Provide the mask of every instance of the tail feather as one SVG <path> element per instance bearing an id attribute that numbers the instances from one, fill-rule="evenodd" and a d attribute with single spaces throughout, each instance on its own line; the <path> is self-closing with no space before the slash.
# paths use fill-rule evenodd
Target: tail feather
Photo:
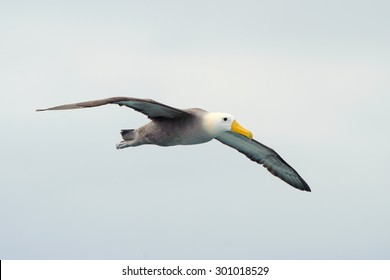
<path id="1" fill-rule="evenodd" d="M 127 141 L 132 140 L 134 140 L 135 136 L 135 130 L 133 129 L 125 129 L 121 130 L 121 133 L 123 140 Z"/>

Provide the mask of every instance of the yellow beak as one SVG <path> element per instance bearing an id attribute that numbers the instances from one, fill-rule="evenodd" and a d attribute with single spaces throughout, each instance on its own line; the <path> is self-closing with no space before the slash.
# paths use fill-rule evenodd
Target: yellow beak
<path id="1" fill-rule="evenodd" d="M 231 126 L 231 131 L 235 132 L 244 136 L 252 140 L 253 136 L 252 132 L 248 130 L 243 127 L 235 120 L 234 120 Z"/>

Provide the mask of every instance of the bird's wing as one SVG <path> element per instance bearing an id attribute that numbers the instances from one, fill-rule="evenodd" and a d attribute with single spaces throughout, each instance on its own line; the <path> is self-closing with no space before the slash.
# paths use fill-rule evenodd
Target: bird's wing
<path id="1" fill-rule="evenodd" d="M 113 97 L 109 98 L 84 102 L 68 104 L 57 106 L 45 109 L 39 109 L 36 111 L 57 110 L 75 109 L 95 107 L 104 105 L 109 104 L 117 104 L 121 106 L 126 106 L 131 108 L 146 115 L 150 118 L 174 118 L 188 116 L 191 114 L 187 112 L 176 108 L 174 108 L 166 105 L 155 101 L 150 99 L 143 99 L 128 97 Z"/>
<path id="2" fill-rule="evenodd" d="M 220 136 L 215 139 L 237 150 L 245 155 L 250 159 L 262 165 L 267 168 L 269 172 L 278 177 L 287 183 L 296 188 L 300 190 L 307 191 L 311 191 L 309 186 L 297 172 L 288 164 L 272 149 L 260 143 L 255 140 L 251 140 L 239 134 L 228 131 L 230 132 L 225 132 Z"/>

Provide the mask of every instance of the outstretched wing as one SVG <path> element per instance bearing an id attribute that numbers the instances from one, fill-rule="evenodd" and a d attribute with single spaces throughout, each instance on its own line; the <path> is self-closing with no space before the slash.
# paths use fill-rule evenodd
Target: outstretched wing
<path id="1" fill-rule="evenodd" d="M 57 110 L 75 109 L 95 107 L 104 105 L 109 104 L 117 104 L 121 106 L 126 106 L 133 109 L 146 115 L 150 118 L 174 118 L 187 116 L 191 115 L 188 112 L 175 108 L 166 105 L 155 101 L 150 99 L 143 99 L 128 97 L 114 97 L 103 99 L 90 101 L 78 103 L 67 104 L 53 107 L 45 109 L 39 109 L 36 111 Z"/>
<path id="2" fill-rule="evenodd" d="M 220 136 L 215 139 L 237 150 L 245 155 L 250 159 L 262 165 L 267 168 L 269 172 L 278 177 L 284 181 L 297 189 L 310 192 L 310 188 L 300 175 L 288 164 L 272 149 L 260 143 L 255 140 L 251 140 L 239 134 L 228 131 L 230 132 L 225 132 Z"/>

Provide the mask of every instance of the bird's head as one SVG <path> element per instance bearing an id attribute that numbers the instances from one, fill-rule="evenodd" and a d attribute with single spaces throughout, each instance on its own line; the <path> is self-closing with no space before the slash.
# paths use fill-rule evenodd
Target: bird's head
<path id="1" fill-rule="evenodd" d="M 222 133 L 228 131 L 232 131 L 236 133 L 240 134 L 250 139 L 254 138 L 252 132 L 246 129 L 238 123 L 233 115 L 226 113 L 207 113 L 204 118 L 204 125 L 206 129 L 209 133 L 215 137 L 218 137 Z"/>

